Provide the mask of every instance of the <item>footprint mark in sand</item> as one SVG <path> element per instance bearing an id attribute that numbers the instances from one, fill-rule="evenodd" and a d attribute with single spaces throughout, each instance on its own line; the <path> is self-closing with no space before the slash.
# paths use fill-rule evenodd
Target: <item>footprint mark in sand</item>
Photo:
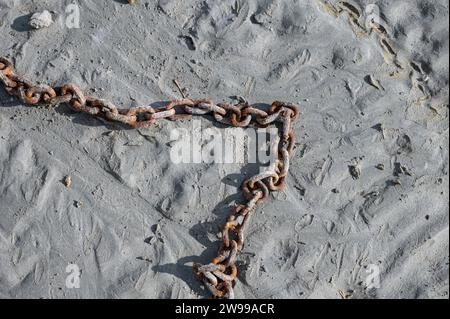
<path id="1" fill-rule="evenodd" d="M 366 21 L 364 24 L 360 22 L 364 17 L 360 8 L 352 1 L 338 1 L 336 5 L 327 0 L 317 0 L 320 9 L 333 16 L 338 17 L 345 13 L 352 28 L 355 34 L 360 37 L 370 35 L 372 32 L 376 34 L 378 44 L 382 51 L 384 59 L 387 64 L 395 66 L 397 70 L 389 75 L 393 77 L 401 73 L 413 73 L 417 75 L 411 79 L 412 87 L 416 88 L 421 92 L 422 96 L 416 101 L 421 104 L 431 100 L 431 96 L 430 91 L 426 84 L 428 78 L 424 76 L 422 72 L 418 71 L 417 64 L 413 61 L 409 61 L 403 56 L 408 56 L 408 54 L 404 54 L 396 47 L 391 38 L 389 28 L 382 22 L 382 18 L 377 14 L 367 12 Z M 424 4 L 423 6 L 426 16 L 428 13 L 428 9 L 433 10 L 434 7 Z"/>
<path id="2" fill-rule="evenodd" d="M 307 49 L 303 49 L 292 57 L 288 59 L 284 62 L 276 66 L 269 74 L 268 79 L 270 82 L 281 81 L 291 81 L 296 76 L 303 71 L 302 68 L 305 65 L 311 60 L 311 52 Z"/>
<path id="3" fill-rule="evenodd" d="M 314 215 L 310 214 L 306 214 L 301 217 L 299 221 L 297 221 L 294 227 L 296 232 L 299 233 L 305 228 L 312 224 L 314 219 Z"/>
<path id="4" fill-rule="evenodd" d="M 39 284 L 41 282 L 44 272 L 45 268 L 42 261 L 40 260 L 38 260 L 35 265 L 34 274 L 34 282 L 35 284 Z"/>

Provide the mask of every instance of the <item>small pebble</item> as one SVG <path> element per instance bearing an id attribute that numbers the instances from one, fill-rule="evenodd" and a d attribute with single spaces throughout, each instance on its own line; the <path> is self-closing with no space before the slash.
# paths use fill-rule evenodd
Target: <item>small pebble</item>
<path id="1" fill-rule="evenodd" d="M 70 188 L 72 184 L 72 181 L 70 176 L 66 176 L 63 181 L 64 185 L 68 188 Z"/>
<path id="2" fill-rule="evenodd" d="M 49 27 L 53 22 L 51 13 L 49 11 L 45 10 L 46 11 L 34 13 L 31 17 L 29 23 L 30 26 L 35 29 L 40 29 Z"/>

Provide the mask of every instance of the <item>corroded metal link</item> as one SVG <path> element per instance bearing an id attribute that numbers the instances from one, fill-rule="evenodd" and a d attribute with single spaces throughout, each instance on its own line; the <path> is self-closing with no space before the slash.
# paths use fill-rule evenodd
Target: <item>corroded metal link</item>
<path id="1" fill-rule="evenodd" d="M 196 115 L 205 115 L 211 113 L 215 113 L 223 116 L 226 115 L 226 110 L 210 101 L 211 100 L 194 100 L 194 106 L 192 106 L 188 105 L 184 106 L 184 110 L 189 114 Z"/>
<path id="2" fill-rule="evenodd" d="M 91 97 L 86 97 L 86 104 L 87 108 L 93 109 L 97 110 L 95 115 L 109 121 L 124 121 L 125 117 L 121 118 L 117 116 L 122 116 L 115 105 L 108 101 L 103 99 L 99 99 Z"/>
<path id="3" fill-rule="evenodd" d="M 236 261 L 236 259 L 238 251 L 238 245 L 236 241 L 232 239 L 231 244 L 229 256 L 224 264 L 226 268 L 231 267 L 233 267 Z M 236 271 L 236 275 L 234 275 L 234 278 L 238 277 L 237 276 L 237 269 Z"/>
<path id="4" fill-rule="evenodd" d="M 267 174 L 267 176 L 263 177 L 262 178 L 255 181 L 249 180 L 245 181 L 242 187 L 243 193 L 245 198 L 250 199 L 254 198 L 256 192 L 260 191 L 262 194 L 261 198 L 258 199 L 258 204 L 262 203 L 268 198 L 269 192 L 266 186 L 261 180 L 269 177 L 274 175 L 270 174 Z M 260 175 L 264 175 L 266 174 L 262 174 Z"/>
<path id="5" fill-rule="evenodd" d="M 50 99 L 47 103 L 48 105 L 53 107 L 57 106 L 61 104 L 70 104 L 68 103 L 72 100 L 72 96 L 71 94 L 67 94 L 65 95 L 58 95 Z"/>
<path id="6" fill-rule="evenodd" d="M 223 281 L 222 283 L 218 285 L 218 289 L 224 293 L 224 296 L 222 297 L 229 299 L 234 299 L 235 297 L 232 285 L 232 283 L 227 281 Z"/>
<path id="7" fill-rule="evenodd" d="M 273 112 L 269 112 L 267 116 L 263 117 L 262 116 L 258 116 L 257 119 L 258 124 L 259 124 L 265 127 L 275 122 L 279 119 L 282 112 L 282 109 L 280 109 Z"/>
<path id="8" fill-rule="evenodd" d="M 232 114 L 231 117 L 231 122 L 233 126 L 238 127 L 246 127 L 250 125 L 252 119 L 252 115 L 248 115 L 244 118 L 239 117 L 235 114 Z"/>
<path id="9" fill-rule="evenodd" d="M 217 255 L 209 265 L 194 264 L 193 271 L 215 298 L 234 298 L 233 284 L 237 279 L 238 269 L 236 265 L 237 254 L 244 248 L 245 233 L 255 207 L 262 204 L 268 197 L 271 191 L 281 191 L 285 186 L 291 159 L 295 145 L 295 137 L 292 126 L 299 116 L 299 109 L 295 105 L 278 101 L 273 102 L 267 111 L 261 110 L 250 105 L 243 98 L 238 105 L 225 104 L 216 104 L 209 100 L 194 100 L 188 99 L 171 101 L 164 107 L 156 109 L 149 106 L 141 107 L 134 107 L 127 110 L 120 110 L 112 103 L 106 100 L 90 97 L 86 97 L 78 86 L 74 84 L 67 84 L 58 89 L 43 85 L 37 85 L 15 74 L 13 66 L 7 59 L 0 57 L 0 84 L 5 88 L 6 92 L 20 99 L 24 104 L 29 105 L 41 104 L 49 106 L 55 106 L 61 104 L 69 104 L 75 111 L 89 114 L 110 122 L 122 123 L 135 128 L 140 128 L 148 126 L 161 119 L 177 120 L 190 118 L 194 115 L 203 115 L 212 114 L 216 121 L 235 127 L 245 127 L 252 125 L 259 127 L 264 127 L 281 122 L 282 127 L 277 138 L 272 142 L 271 147 L 276 160 L 266 171 L 249 178 L 242 184 L 242 192 L 247 201 L 235 208 L 222 229 L 222 243 Z"/>
<path id="10" fill-rule="evenodd" d="M 79 107 L 77 102 L 74 102 L 73 98 L 71 101 L 72 104 L 76 105 L 74 108 L 76 111 L 88 114 L 94 116 L 101 117 L 102 113 L 101 112 L 101 108 L 98 106 L 94 105 L 86 98 L 84 104 L 80 104 Z"/>
<path id="11" fill-rule="evenodd" d="M 219 252 L 218 256 L 213 259 L 212 263 L 217 264 L 219 264 L 223 262 L 228 258 L 230 251 L 225 249 L 220 249 Z"/>
<path id="12" fill-rule="evenodd" d="M 243 103 L 238 104 L 233 107 L 234 108 L 231 115 L 231 124 L 235 127 L 245 127 L 249 126 L 252 120 L 252 116 L 251 114 L 245 115 L 241 111 L 248 107 L 248 103 L 247 102 L 243 102 Z M 235 111 L 239 109 L 239 112 Z"/>
<path id="13" fill-rule="evenodd" d="M 211 284 L 209 280 L 205 277 L 200 277 L 200 281 L 201 279 L 204 285 L 212 295 L 216 298 L 225 298 L 225 292 L 219 290 L 218 287 L 221 284 L 219 283 L 215 284 Z"/>
<path id="14" fill-rule="evenodd" d="M 234 263 L 229 266 L 230 270 L 231 268 L 231 273 L 229 274 L 225 274 L 224 272 L 220 271 L 214 271 L 213 274 L 219 279 L 223 281 L 227 281 L 231 282 L 235 280 L 237 277 L 237 273 L 238 273 L 236 265 Z M 236 246 L 237 248 L 237 243 Z"/>
<path id="15" fill-rule="evenodd" d="M 245 116 L 242 116 L 241 105 L 231 105 L 226 103 L 222 103 L 217 105 L 227 113 L 222 114 L 215 112 L 214 114 L 215 120 L 224 124 L 229 125 L 236 127 L 245 127 L 249 126 L 252 120 L 252 116 L 249 114 Z"/>
<path id="16" fill-rule="evenodd" d="M 86 97 L 86 102 L 92 106 L 97 108 L 101 110 L 101 112 L 105 114 L 109 113 L 118 114 L 119 112 L 117 107 L 112 103 L 108 101 L 103 99 L 99 99 L 92 97 Z"/>
<path id="17" fill-rule="evenodd" d="M 55 95 L 51 88 L 42 86 L 43 85 L 37 85 L 13 73 L 8 76 L 7 75 L 9 87 L 5 88 L 7 92 L 11 95 L 15 96 L 25 104 L 28 105 L 35 105 L 41 102 L 41 97 L 43 97 L 43 93 L 46 92 L 48 97 Z"/>
<path id="18" fill-rule="evenodd" d="M 234 298 L 234 292 L 232 287 L 232 283 L 227 281 L 224 281 L 220 283 L 216 286 L 211 285 L 210 283 L 204 280 L 203 280 L 206 287 L 211 293 L 214 297 L 219 298 L 235 299 Z"/>
<path id="19" fill-rule="evenodd" d="M 1 57 L 0 58 L 0 73 L 6 76 L 11 75 L 13 72 L 13 64 L 5 58 Z"/>
<path id="20" fill-rule="evenodd" d="M 167 118 L 168 120 L 175 121 L 183 121 L 192 119 L 193 115 L 191 114 L 175 114 L 174 116 Z"/>
<path id="21" fill-rule="evenodd" d="M 272 105 L 269 110 L 269 113 L 274 113 L 278 111 L 278 110 L 282 110 L 284 108 L 289 109 L 294 112 L 291 115 L 291 116 L 294 122 L 295 121 L 299 118 L 299 107 L 293 104 L 279 101 L 276 101 L 272 103 Z"/>
<path id="22" fill-rule="evenodd" d="M 204 265 L 198 265 L 197 271 L 200 273 L 206 272 L 223 271 L 224 271 L 226 267 L 220 264 L 216 264 L 210 263 L 212 264 Z"/>
<path id="23" fill-rule="evenodd" d="M 61 95 L 63 96 L 67 95 L 71 95 L 72 97 L 69 103 L 74 110 L 80 112 L 82 112 L 86 103 L 86 99 L 83 93 L 79 87 L 74 84 L 65 84 L 61 89 Z"/>
<path id="24" fill-rule="evenodd" d="M 290 131 L 288 135 L 288 139 L 283 141 L 282 142 L 282 143 L 287 144 L 286 148 L 291 156 L 293 152 L 295 146 L 296 140 L 295 134 L 291 131 Z"/>
<path id="25" fill-rule="evenodd" d="M 256 183 L 267 178 L 276 176 L 278 174 L 274 171 L 276 170 L 270 170 L 263 172 L 252 177 L 248 180 L 246 185 L 244 186 L 247 187 L 250 189 L 254 189 Z"/>
<path id="26" fill-rule="evenodd" d="M 48 104 L 48 103 L 52 98 L 56 97 L 56 93 L 54 89 L 51 87 L 47 85 L 38 85 L 28 89 L 25 93 L 26 97 L 32 102 L 27 104 Z"/>
<path id="27" fill-rule="evenodd" d="M 179 100 L 171 101 L 166 107 L 167 110 L 173 109 L 178 106 L 191 106 L 191 107 L 195 106 L 195 102 L 192 100 L 187 99 L 183 100 Z"/>
<path id="28" fill-rule="evenodd" d="M 292 110 L 287 108 L 285 111 L 283 118 L 282 136 L 282 140 L 286 140 L 289 138 L 289 134 L 292 130 L 293 112 Z"/>
<path id="29" fill-rule="evenodd" d="M 269 193 L 267 189 L 265 184 L 262 182 L 257 182 L 260 183 L 260 190 L 256 191 L 254 194 L 253 198 L 251 198 L 247 204 L 245 209 L 243 210 L 249 210 L 249 212 L 257 205 L 259 204 L 266 199 L 267 199 Z M 249 213 L 246 213 L 242 212 L 242 215 L 246 216 Z M 244 219 L 241 226 L 245 223 L 245 219 Z"/>
<path id="30" fill-rule="evenodd" d="M 216 275 L 210 272 L 205 272 L 201 275 L 205 276 L 203 277 L 208 280 L 211 285 L 216 286 L 219 284 L 218 277 L 214 276 Z"/>
<path id="31" fill-rule="evenodd" d="M 188 106 L 184 106 L 186 107 L 184 108 L 186 112 L 187 113 L 191 115 L 205 115 L 211 113 L 211 110 L 203 108 L 196 108 Z"/>
<path id="32" fill-rule="evenodd" d="M 222 234 L 222 244 L 223 248 L 221 249 L 223 253 L 223 251 L 230 248 L 231 244 L 230 237 L 230 230 L 234 230 L 234 228 L 228 228 L 228 223 L 223 227 Z M 229 257 L 229 254 L 228 255 Z"/>
<path id="33" fill-rule="evenodd" d="M 266 118 L 268 115 L 268 113 L 260 109 L 255 108 L 249 105 L 246 106 L 246 107 L 241 110 L 241 112 L 242 116 L 246 117 L 246 116 L 250 115 L 261 118 Z"/>
<path id="34" fill-rule="evenodd" d="M 243 219 L 242 224 L 238 227 L 236 231 L 237 233 L 237 237 L 238 251 L 242 250 L 244 244 L 245 238 L 245 232 L 248 226 L 251 216 L 251 212 L 260 200 L 263 197 L 262 192 L 257 192 L 253 198 L 248 202 L 245 208 L 241 212 L 244 218 Z"/>
<path id="35" fill-rule="evenodd" d="M 278 192 L 282 190 L 286 187 L 286 184 L 285 177 L 281 177 L 277 178 L 272 177 L 267 180 L 268 185 L 267 185 L 269 190 L 274 192 Z"/>
<path id="36" fill-rule="evenodd" d="M 0 83 L 2 83 L 6 91 L 7 89 L 8 93 L 10 93 L 9 89 L 10 89 L 17 84 L 16 83 L 9 79 L 8 75 L 2 72 L 0 72 Z"/>
<path id="37" fill-rule="evenodd" d="M 218 104 L 218 105 L 221 109 L 225 110 L 225 114 L 215 113 L 214 112 L 214 117 L 216 121 L 227 125 L 232 125 L 231 120 L 231 112 L 237 112 L 240 116 L 240 110 L 236 108 L 233 108 L 230 104 L 222 103 Z"/>
<path id="38" fill-rule="evenodd" d="M 130 108 L 126 113 L 127 120 L 127 124 L 134 128 L 141 128 L 146 127 L 155 123 L 157 121 L 156 120 L 153 116 L 156 112 L 154 108 L 150 107 L 133 107 L 135 108 Z"/>
<path id="39" fill-rule="evenodd" d="M 212 103 L 212 104 L 209 105 L 211 111 L 215 114 L 220 114 L 224 115 L 226 114 L 226 110 L 222 108 L 217 105 Z M 201 104 L 198 106 L 200 107 L 203 105 Z"/>
<path id="40" fill-rule="evenodd" d="M 17 94 L 17 89 L 22 88 L 26 90 L 31 88 L 35 86 L 35 84 L 28 80 L 24 78 L 13 73 L 7 76 L 7 77 L 10 82 L 9 88 L 10 88 L 12 93 L 10 94 Z"/>
<path id="41" fill-rule="evenodd" d="M 176 113 L 177 112 L 173 109 L 169 109 L 171 110 L 159 110 L 151 116 L 154 120 L 164 119 L 169 118 L 175 115 Z"/>
<path id="42" fill-rule="evenodd" d="M 280 150 L 281 158 L 279 164 L 280 162 L 281 167 L 280 172 L 278 175 L 280 178 L 285 177 L 289 174 L 288 173 L 290 166 L 290 156 L 289 152 L 285 149 L 281 149 L 283 150 Z"/>

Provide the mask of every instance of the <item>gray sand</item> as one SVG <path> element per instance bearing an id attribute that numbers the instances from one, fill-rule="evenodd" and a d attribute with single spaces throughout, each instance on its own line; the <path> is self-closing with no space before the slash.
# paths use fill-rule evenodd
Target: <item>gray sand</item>
<path id="1" fill-rule="evenodd" d="M 295 129 L 298 141 L 286 189 L 272 198 L 254 214 L 243 253 L 239 255 L 239 277 L 235 290 L 238 298 L 449 298 L 449 190 L 448 61 L 449 55 L 448 0 L 376 1 L 381 20 L 397 53 L 397 59 L 385 53 L 375 33 L 365 34 L 342 13 L 335 17 L 318 0 L 180 1 L 139 1 L 131 7 L 124 1 L 80 1 L 80 29 L 70 29 L 64 25 L 66 0 L 0 0 L 0 56 L 11 57 L 19 74 L 53 85 L 75 82 L 91 95 L 107 98 L 124 108 L 181 97 L 172 80 L 177 79 L 193 98 L 209 97 L 219 102 L 239 94 L 253 103 L 269 103 L 278 99 L 299 104 L 303 113 Z M 200 298 L 209 297 L 192 273 L 192 262 L 208 263 L 217 250 L 217 235 L 233 203 L 240 200 L 239 187 L 245 173 L 255 170 L 254 165 L 228 164 L 174 164 L 170 162 L 168 141 L 172 128 L 191 128 L 191 123 L 165 121 L 146 129 L 128 130 L 71 111 L 66 105 L 53 109 L 24 107 L 1 90 L 0 98 L 0 298 Z M 43 9 L 52 12 L 55 22 L 48 28 L 33 30 L 27 25 L 30 15 Z M 66 266 L 76 264 L 81 270 L 80 289 L 66 288 Z M 379 286 L 368 290 L 366 283 L 374 268 L 379 270 Z M 360 10 L 363 23 L 370 0 L 348 1 Z M 71 176 L 72 184 L 68 189 L 63 182 L 65 176 Z M 204 127 L 213 126 L 209 120 L 203 119 Z"/>

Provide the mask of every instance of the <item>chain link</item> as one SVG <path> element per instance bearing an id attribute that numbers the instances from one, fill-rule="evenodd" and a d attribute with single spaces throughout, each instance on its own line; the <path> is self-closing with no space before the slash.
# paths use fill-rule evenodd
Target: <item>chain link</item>
<path id="1" fill-rule="evenodd" d="M 134 128 L 142 128 L 153 124 L 160 119 L 178 120 L 191 117 L 195 115 L 213 115 L 216 121 L 236 127 L 264 127 L 281 122 L 280 136 L 273 146 L 277 155 L 277 161 L 266 171 L 247 179 L 242 185 L 242 189 L 246 202 L 234 208 L 222 230 L 222 243 L 217 256 L 209 265 L 194 264 L 193 268 L 194 272 L 203 283 L 206 288 L 217 298 L 234 298 L 233 285 L 237 279 L 238 271 L 236 264 L 237 253 L 244 248 L 244 235 L 254 209 L 266 201 L 270 192 L 278 192 L 284 188 L 295 143 L 295 136 L 293 130 L 293 123 L 299 118 L 299 108 L 295 105 L 278 101 L 273 102 L 267 112 L 251 106 L 242 98 L 236 106 L 226 103 L 216 104 L 209 100 L 194 100 L 188 99 L 172 101 L 162 108 L 144 107 L 134 107 L 127 110 L 120 110 L 112 103 L 106 100 L 85 96 L 81 89 L 75 84 L 67 84 L 59 88 L 53 88 L 47 85 L 37 85 L 15 74 L 12 63 L 0 56 L 0 81 L 7 93 L 18 98 L 26 105 L 34 105 L 38 104 L 53 107 L 60 104 L 69 104 L 75 111 L 98 117 L 109 122 L 116 122 L 128 125 Z"/>

